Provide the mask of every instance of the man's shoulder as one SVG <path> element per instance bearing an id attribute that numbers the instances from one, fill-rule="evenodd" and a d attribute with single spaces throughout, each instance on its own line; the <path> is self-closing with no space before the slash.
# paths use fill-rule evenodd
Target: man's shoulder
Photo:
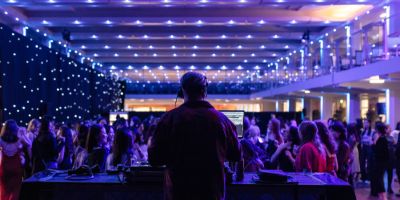
<path id="1" fill-rule="evenodd" d="M 219 111 L 214 108 L 209 108 L 208 111 L 209 109 L 209 114 L 213 116 L 219 120 L 223 123 L 229 123 L 231 122 L 223 113 Z"/>
<path id="2" fill-rule="evenodd" d="M 201 113 L 204 113 L 208 115 L 212 115 L 219 116 L 223 115 L 222 113 L 217 110 L 213 107 L 207 102 L 208 103 L 204 106 L 196 106 L 198 107 L 182 105 L 171 110 L 164 114 L 171 115 L 178 113 L 184 113 L 192 111 L 201 111 Z"/>
<path id="3" fill-rule="evenodd" d="M 161 121 L 165 120 L 171 117 L 171 115 L 173 115 L 177 112 L 179 107 L 177 108 L 175 108 L 169 111 L 168 111 L 163 114 L 162 113 L 161 120 Z"/>
<path id="4" fill-rule="evenodd" d="M 206 117 L 220 121 L 222 123 L 231 123 L 231 121 L 221 112 L 217 110 L 213 107 L 201 107 L 195 108 L 184 106 L 181 105 L 181 106 L 175 108 L 163 114 L 162 119 L 163 120 L 168 120 L 172 118 L 174 116 L 185 115 L 190 112 L 192 112 L 195 110 L 200 109 L 201 111 L 202 112 L 197 112 L 198 115 L 205 115 Z"/>

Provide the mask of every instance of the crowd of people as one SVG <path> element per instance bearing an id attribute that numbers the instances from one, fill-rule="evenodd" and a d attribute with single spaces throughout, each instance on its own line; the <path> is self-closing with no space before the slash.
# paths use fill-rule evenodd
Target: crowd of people
<path id="1" fill-rule="evenodd" d="M 117 169 L 118 165 L 126 165 L 139 164 L 147 161 L 147 143 L 151 137 L 157 124 L 158 118 L 150 117 L 142 121 L 137 117 L 133 117 L 129 120 L 120 117 L 113 125 L 108 125 L 107 121 L 103 118 L 91 121 L 85 121 L 66 124 L 55 123 L 51 117 L 46 116 L 39 119 L 32 119 L 29 123 L 27 128 L 17 125 L 16 120 L 8 120 L 3 124 L 0 135 L 0 199 L 11 200 L 18 200 L 22 180 L 29 177 L 35 173 L 48 169 L 63 170 L 77 169 L 84 165 L 94 168 L 100 172 Z"/>
<path id="2" fill-rule="evenodd" d="M 379 121 L 374 124 L 374 128 L 369 120 L 357 120 L 357 122 L 347 124 L 338 120 L 330 119 L 326 122 L 318 120 L 316 121 L 303 121 L 298 127 L 295 121 L 284 122 L 275 118 L 271 119 L 268 124 L 268 129 L 265 135 L 261 134 L 259 128 L 255 123 L 255 119 L 246 117 L 244 125 L 244 137 L 241 141 L 246 172 L 254 172 L 260 169 L 278 169 L 289 172 L 324 172 L 329 173 L 353 185 L 358 182 L 370 182 L 371 196 L 376 196 L 382 199 L 386 199 L 386 192 L 393 193 L 392 185 L 393 179 L 393 170 L 396 169 L 397 177 L 400 177 L 400 144 L 398 140 L 400 129 L 400 121 L 393 132 L 390 126 Z M 385 188 L 384 181 L 385 173 L 387 173 L 387 185 Z"/>
<path id="3" fill-rule="evenodd" d="M 254 117 L 245 117 L 244 124 L 244 136 L 240 141 L 244 163 L 244 172 L 255 172 L 260 169 L 278 169 L 288 172 L 326 172 L 352 184 L 361 181 L 365 182 L 370 181 L 371 195 L 385 199 L 385 192 L 393 193 L 392 186 L 394 168 L 400 178 L 400 144 L 397 143 L 400 130 L 400 123 L 393 132 L 389 126 L 381 122 L 376 122 L 373 127 L 370 120 L 361 120 L 348 124 L 331 119 L 326 122 L 322 121 L 302 121 L 299 126 L 295 120 L 285 122 L 273 117 L 267 124 L 267 133 L 261 133 Z M 0 199 L 18 199 L 19 192 L 22 180 L 42 170 L 51 169 L 65 170 L 76 169 L 84 165 L 96 166 L 100 172 L 116 169 L 120 165 L 129 165 L 147 162 L 147 148 L 156 129 L 159 118 L 150 117 L 142 121 L 137 117 L 133 117 L 128 120 L 120 118 L 111 125 L 103 118 L 91 121 L 86 121 L 64 124 L 55 123 L 51 117 L 44 116 L 40 120 L 32 119 L 26 128 L 17 125 L 16 121 L 8 120 L 3 124 L 0 135 Z M 387 172 L 387 185 L 385 190 L 384 177 Z"/>

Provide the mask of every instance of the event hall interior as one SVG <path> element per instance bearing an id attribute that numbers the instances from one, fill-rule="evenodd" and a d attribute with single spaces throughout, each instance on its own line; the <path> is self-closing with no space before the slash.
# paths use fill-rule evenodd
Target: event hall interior
<path id="1" fill-rule="evenodd" d="M 0 127 L 0 200 L 31 199 L 281 199 L 397 199 L 400 192 L 400 57 L 400 0 L 0 0 Z M 240 153 L 232 157 L 236 147 Z"/>

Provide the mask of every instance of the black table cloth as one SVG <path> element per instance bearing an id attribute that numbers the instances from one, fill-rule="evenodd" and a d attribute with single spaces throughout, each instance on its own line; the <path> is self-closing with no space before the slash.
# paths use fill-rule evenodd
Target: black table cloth
<path id="1" fill-rule="evenodd" d="M 24 181 L 21 190 L 21 200 L 69 200 L 92 199 L 99 200 L 148 199 L 163 199 L 163 194 L 162 185 L 158 184 L 127 184 L 117 175 L 97 174 L 93 179 L 83 180 L 66 180 L 67 174 L 57 174 L 52 177 L 45 179 L 40 179 L 34 176 Z M 287 173 L 291 178 L 289 183 L 285 184 L 258 184 L 254 181 L 255 173 L 246 173 L 243 181 L 235 182 L 227 185 L 226 199 L 233 200 L 257 199 L 268 200 L 282 199 L 305 200 L 318 200 L 323 199 L 332 200 L 336 199 L 349 200 L 356 199 L 353 188 L 347 183 L 331 175 L 322 173 L 307 174 L 301 173 Z"/>

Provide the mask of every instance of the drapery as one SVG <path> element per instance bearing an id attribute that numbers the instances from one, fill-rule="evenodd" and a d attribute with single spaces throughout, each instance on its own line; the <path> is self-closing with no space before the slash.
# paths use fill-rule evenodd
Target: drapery
<path id="1" fill-rule="evenodd" d="M 112 78 L 104 75 L 99 71 L 87 65 L 76 61 L 54 50 L 36 43 L 32 38 L 25 37 L 15 32 L 7 26 L 0 24 L 0 110 L 1 108 L 0 120 L 14 119 L 22 125 L 27 123 L 30 119 L 45 115 L 53 116 L 56 121 L 64 122 L 88 118 L 117 108 L 121 100 L 120 83 Z"/>

